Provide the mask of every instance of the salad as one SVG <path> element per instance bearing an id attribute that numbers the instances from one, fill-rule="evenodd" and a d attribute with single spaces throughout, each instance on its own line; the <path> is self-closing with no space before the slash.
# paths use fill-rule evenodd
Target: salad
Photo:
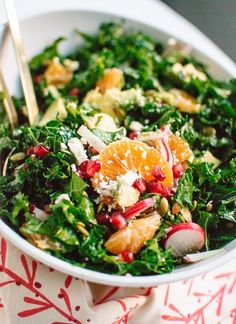
<path id="1" fill-rule="evenodd" d="M 66 56 L 61 54 L 59 48 L 63 37 L 57 39 L 29 62 L 40 111 L 40 118 L 36 125 L 29 127 L 24 99 L 14 98 L 21 124 L 14 130 L 10 129 L 0 100 L 1 125 L 0 130 L 1 171 L 0 184 L 0 216 L 20 235 L 37 247 L 72 264 L 103 272 L 115 274 L 145 275 L 169 272 L 184 260 L 187 255 L 217 249 L 236 238 L 236 80 L 221 82 L 212 78 L 204 65 L 192 56 L 190 48 L 171 38 L 166 45 L 137 30 L 127 29 L 124 23 L 105 22 L 101 25 L 97 33 L 92 35 L 77 31 L 78 37 L 83 39 L 83 44 Z"/>

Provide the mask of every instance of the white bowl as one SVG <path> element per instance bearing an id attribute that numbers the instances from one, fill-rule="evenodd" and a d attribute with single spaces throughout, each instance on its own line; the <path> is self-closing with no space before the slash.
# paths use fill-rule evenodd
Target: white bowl
<path id="1" fill-rule="evenodd" d="M 170 273 L 161 275 L 141 276 L 137 277 L 112 275 L 85 269 L 68 263 L 50 255 L 47 253 L 35 247 L 20 236 L 0 219 L 0 233 L 8 240 L 27 254 L 34 258 L 55 269 L 70 275 L 89 281 L 97 283 L 119 286 L 135 287 L 142 286 L 153 286 L 161 284 L 186 279 L 204 273 L 225 263 L 236 256 L 236 241 L 231 242 L 218 255 L 192 265 L 183 265 L 178 267 Z M 119 19 L 122 17 L 115 17 L 109 14 L 92 11 L 74 11 L 54 12 L 33 17 L 22 21 L 21 25 L 27 54 L 29 58 L 38 53 L 47 45 L 59 36 L 66 36 L 67 40 L 62 44 L 61 49 L 64 52 L 68 52 L 78 45 L 78 37 L 72 32 L 76 28 L 89 33 L 96 31 L 100 23 L 113 19 Z M 9 34 L 5 33 L 2 37 L 2 41 L 0 53 L 0 62 L 8 85 L 12 93 L 16 95 L 20 93 L 19 80 L 15 58 Z M 200 60 L 209 66 L 209 69 L 213 76 L 223 79 L 228 78 L 232 76 L 215 60 L 194 49 L 193 54 Z M 151 26 L 133 20 L 125 19 L 128 26 L 135 27 L 164 42 L 172 36 Z"/>

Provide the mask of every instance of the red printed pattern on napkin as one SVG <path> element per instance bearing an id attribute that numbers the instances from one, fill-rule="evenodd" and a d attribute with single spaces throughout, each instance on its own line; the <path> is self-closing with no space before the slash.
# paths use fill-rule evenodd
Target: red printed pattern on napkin
<path id="1" fill-rule="evenodd" d="M 12 245 L 2 238 L 0 249 L 0 294 L 3 289 L 17 289 L 21 291 L 19 304 L 23 308 L 12 315 L 12 322 L 23 323 L 25 319 L 37 316 L 37 321 L 42 313 L 47 312 L 48 323 L 57 324 L 82 323 L 125 324 L 130 323 L 134 324 L 149 323 L 201 324 L 214 323 L 216 318 L 219 323 L 229 323 L 236 324 L 236 304 L 231 301 L 236 300 L 236 261 L 231 272 L 222 270 L 214 273 L 177 283 L 148 288 L 130 288 L 108 287 L 95 285 L 99 296 L 92 296 L 92 285 L 69 276 L 60 274 L 53 270 L 26 256 L 19 251 L 19 260 L 17 269 L 9 267 Z M 49 296 L 45 288 L 51 282 L 41 282 L 40 278 L 43 272 L 47 271 L 47 277 L 58 275 L 59 287 Z M 157 295 L 156 313 L 150 310 L 150 318 L 146 311 L 142 313 L 145 305 Z M 7 300 L 0 299 L 0 317 L 5 308 L 9 307 Z M 75 294 L 75 282 L 80 283 Z M 209 281 L 213 288 L 209 290 Z M 104 311 L 108 314 L 104 320 Z M 73 296 L 78 295 L 78 300 Z M 80 294 L 84 294 L 82 300 Z"/>

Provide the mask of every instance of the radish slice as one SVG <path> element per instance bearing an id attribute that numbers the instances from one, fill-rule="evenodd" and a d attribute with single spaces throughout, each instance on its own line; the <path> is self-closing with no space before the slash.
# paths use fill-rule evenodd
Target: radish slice
<path id="1" fill-rule="evenodd" d="M 166 161 L 170 164 L 171 167 L 173 167 L 175 160 L 174 162 L 174 157 L 168 144 L 169 136 L 171 135 L 170 126 L 171 125 L 164 125 L 166 126 L 162 126 L 160 130 L 160 134 L 163 136 L 160 143 L 161 152 Z"/>
<path id="2" fill-rule="evenodd" d="M 99 153 L 106 148 L 106 144 L 101 140 L 86 127 L 87 126 L 82 125 L 78 130 L 77 133 L 82 137 L 85 139 L 86 139 L 90 146 L 91 146 Z"/>
<path id="3" fill-rule="evenodd" d="M 182 223 L 180 224 L 174 225 L 169 228 L 164 238 L 163 242 L 165 249 L 171 248 L 173 257 L 183 257 L 188 253 L 200 251 L 203 246 L 205 242 L 205 233 L 202 227 L 195 223 Z"/>
<path id="4" fill-rule="evenodd" d="M 201 261 L 208 258 L 216 255 L 222 252 L 224 250 L 222 249 L 216 249 L 218 250 L 214 250 L 202 252 L 198 253 L 188 254 L 183 257 L 183 261 L 186 263 L 194 263 L 200 261 Z"/>
<path id="5" fill-rule="evenodd" d="M 123 216 L 125 219 L 129 219 L 129 218 L 137 216 L 148 209 L 154 206 L 156 202 L 156 199 L 152 197 L 151 198 L 147 198 L 143 200 L 140 201 L 134 205 L 130 207 L 123 212 Z"/>
<path id="6" fill-rule="evenodd" d="M 161 127 L 159 131 L 155 132 L 145 132 L 140 134 L 137 138 L 138 140 L 146 142 L 149 141 L 157 142 L 157 148 L 161 150 L 160 151 L 163 157 L 170 165 L 172 168 L 175 163 L 174 157 L 168 144 L 169 137 L 171 134 L 170 125 L 166 125 Z"/>
<path id="7" fill-rule="evenodd" d="M 161 153 L 165 160 L 169 163 L 170 167 L 173 167 L 174 163 L 174 158 L 169 146 L 166 140 L 165 139 L 161 139 L 160 143 L 160 147 Z"/>
<path id="8" fill-rule="evenodd" d="M 88 159 L 88 157 L 85 150 L 84 151 L 84 147 L 82 143 L 79 139 L 75 137 L 70 139 L 67 144 L 71 152 L 74 156 L 78 165 L 82 163 L 83 162 Z"/>

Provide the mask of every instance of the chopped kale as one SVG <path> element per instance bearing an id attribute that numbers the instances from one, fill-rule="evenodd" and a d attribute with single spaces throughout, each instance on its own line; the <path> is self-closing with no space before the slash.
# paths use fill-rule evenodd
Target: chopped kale
<path id="1" fill-rule="evenodd" d="M 76 30 L 76 33 L 84 42 L 67 56 L 60 54 L 59 45 L 65 39 L 61 36 L 30 61 L 30 67 L 41 115 L 49 113 L 49 121 L 43 125 L 28 126 L 24 98 L 13 98 L 19 117 L 19 127 L 12 131 L 9 127 L 3 104 L 4 94 L 0 92 L 0 217 L 33 244 L 57 257 L 70 263 L 98 271 L 122 275 L 127 273 L 137 276 L 170 272 L 179 261 L 172 257 L 171 250 L 165 250 L 162 243 L 167 229 L 170 225 L 184 222 L 180 212 L 175 214 L 171 208 L 161 218 L 159 228 L 153 238 L 146 241 L 139 251 L 135 253 L 133 262 L 125 262 L 121 255 L 113 255 L 105 246 L 106 240 L 117 231 L 106 219 L 103 223 L 100 218 L 111 214 L 116 209 L 122 213 L 113 200 L 107 200 L 95 190 L 95 183 L 88 176 L 80 162 L 99 158 L 93 145 L 77 133 L 78 128 L 98 113 L 106 113 L 113 117 L 116 129 L 95 125 L 88 127 L 97 140 L 107 145 L 131 135 L 139 136 L 139 131 L 157 134 L 163 126 L 169 125 L 172 133 L 186 141 L 192 151 L 194 159 L 190 161 L 183 161 L 184 171 L 179 179 L 174 179 L 174 194 L 168 197 L 170 206 L 176 205 L 189 210 L 193 221 L 204 228 L 207 238 L 205 245 L 206 249 L 220 248 L 236 238 L 236 79 L 228 81 L 217 81 L 208 74 L 207 68 L 179 45 L 175 48 L 170 48 L 142 32 L 126 27 L 125 23 L 106 22 L 101 25 L 97 33 L 92 35 Z M 117 67 L 122 73 L 123 80 L 116 88 L 108 87 L 106 101 L 104 91 L 99 89 L 97 81 L 102 79 L 108 70 Z M 84 151 L 77 147 L 77 152 L 71 152 L 68 142 L 73 138 L 80 140 Z M 52 71 L 49 80 L 45 76 L 45 72 L 52 63 L 60 69 Z M 124 97 L 129 90 L 140 93 L 136 100 Z M 140 200 L 154 195 L 147 190 L 140 193 Z M 34 151 L 37 146 L 47 150 L 47 154 L 41 155 Z M 161 193 L 153 209 L 160 211 Z M 115 171 L 112 180 L 103 190 L 111 190 L 115 177 Z M 181 102 L 175 98 L 173 90 L 182 93 Z M 92 89 L 92 104 L 85 99 Z M 35 208 L 43 215 L 43 219 L 36 215 Z M 184 110 L 185 106 L 196 108 L 192 111 Z M 204 159 L 205 153 L 210 153 L 211 159 Z M 177 153 L 174 151 L 174 158 L 177 163 Z M 62 105 L 57 108 L 58 99 Z M 119 166 L 124 161 L 116 161 Z M 144 154 L 141 163 L 146 159 Z M 102 183 L 107 179 L 100 178 Z M 124 98 L 120 99 L 121 92 Z M 216 167 L 214 160 L 218 162 Z M 157 144 L 156 148 L 161 151 Z"/>

